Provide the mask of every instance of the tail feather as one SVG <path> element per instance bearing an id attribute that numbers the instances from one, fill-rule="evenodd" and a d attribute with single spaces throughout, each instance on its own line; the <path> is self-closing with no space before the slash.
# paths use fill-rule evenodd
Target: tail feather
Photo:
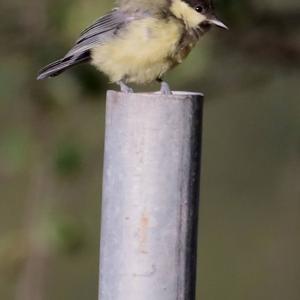
<path id="1" fill-rule="evenodd" d="M 38 75 L 37 80 L 40 80 L 45 79 L 49 77 L 54 77 L 60 74 L 66 70 L 72 67 L 81 63 L 90 61 L 90 51 L 86 51 L 79 56 L 74 59 L 74 57 L 67 57 L 56 61 L 46 66 L 42 69 L 39 71 Z"/>

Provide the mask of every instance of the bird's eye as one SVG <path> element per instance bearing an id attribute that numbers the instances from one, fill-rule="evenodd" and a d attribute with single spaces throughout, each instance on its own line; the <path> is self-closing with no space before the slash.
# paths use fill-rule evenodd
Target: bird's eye
<path id="1" fill-rule="evenodd" d="M 201 5 L 197 6 L 196 5 L 195 9 L 197 12 L 202 13 L 204 9 Z"/>

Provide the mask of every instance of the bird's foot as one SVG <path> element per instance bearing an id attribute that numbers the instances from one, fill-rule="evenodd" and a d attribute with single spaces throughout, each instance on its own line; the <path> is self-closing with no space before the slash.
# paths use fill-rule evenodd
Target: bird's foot
<path id="1" fill-rule="evenodd" d="M 134 93 L 133 89 L 126 85 L 123 81 L 120 81 L 117 83 L 120 87 L 121 92 L 128 93 Z"/>
<path id="2" fill-rule="evenodd" d="M 172 95 L 172 92 L 167 82 L 163 81 L 161 81 L 161 86 L 160 91 L 162 95 Z"/>

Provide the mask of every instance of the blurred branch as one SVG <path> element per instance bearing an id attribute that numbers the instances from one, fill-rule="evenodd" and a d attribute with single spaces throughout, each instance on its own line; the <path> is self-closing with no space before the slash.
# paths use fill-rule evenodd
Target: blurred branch
<path id="1" fill-rule="evenodd" d="M 294 30 L 295 28 L 299 30 L 300 24 L 300 11 L 296 11 L 292 10 L 294 11 L 286 11 L 278 13 L 279 12 L 270 12 L 256 13 L 255 20 L 256 20 L 256 24 L 264 26 L 268 26 L 278 30 L 281 32 L 287 30 Z"/>
<path id="2" fill-rule="evenodd" d="M 275 61 L 280 64 L 287 64 L 294 65 L 300 63 L 300 12 L 295 11 L 280 13 L 262 13 L 253 11 L 252 22 L 240 26 L 239 23 L 231 25 L 232 32 L 229 38 L 230 40 L 229 46 L 234 45 L 247 54 L 253 56 L 257 56 L 269 61 Z M 222 39 L 229 39 L 226 36 Z M 221 41 L 226 44 L 225 40 Z"/>
<path id="3" fill-rule="evenodd" d="M 28 230 L 29 234 L 28 238 L 29 242 L 28 256 L 26 259 L 23 269 L 20 273 L 16 291 L 16 300 L 42 300 L 45 292 L 44 285 L 45 287 L 45 281 L 49 256 L 49 250 L 47 246 L 42 243 L 44 242 L 36 238 L 36 229 L 39 225 L 43 209 L 42 199 L 45 191 L 45 185 L 49 183 L 49 177 L 45 174 L 44 165 L 38 155 L 33 173 L 32 192 L 25 217 L 26 226 Z"/>

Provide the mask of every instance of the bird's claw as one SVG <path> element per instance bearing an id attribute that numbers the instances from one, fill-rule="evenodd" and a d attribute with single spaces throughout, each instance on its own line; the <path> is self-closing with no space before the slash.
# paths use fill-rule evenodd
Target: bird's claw
<path id="1" fill-rule="evenodd" d="M 120 87 L 121 92 L 126 93 L 134 93 L 134 90 L 125 84 L 124 82 L 120 81 L 119 80 L 118 84 Z"/>
<path id="2" fill-rule="evenodd" d="M 161 86 L 160 91 L 162 95 L 172 95 L 172 92 L 167 82 L 163 81 L 161 81 Z"/>

